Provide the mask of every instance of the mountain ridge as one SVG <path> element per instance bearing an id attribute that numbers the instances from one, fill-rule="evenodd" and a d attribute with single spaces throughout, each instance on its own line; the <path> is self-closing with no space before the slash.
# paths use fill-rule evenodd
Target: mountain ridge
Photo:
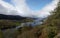
<path id="1" fill-rule="evenodd" d="M 17 15 L 8 15 L 0 14 L 0 19 L 12 20 L 22 20 L 27 18 L 25 17 L 24 17 Z"/>

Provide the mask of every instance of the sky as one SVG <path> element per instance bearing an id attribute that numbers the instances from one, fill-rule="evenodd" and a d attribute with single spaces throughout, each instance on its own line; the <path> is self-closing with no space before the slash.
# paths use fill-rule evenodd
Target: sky
<path id="1" fill-rule="evenodd" d="M 36 11 L 37 9 L 37 11 L 41 9 L 46 5 L 52 2 L 54 0 L 28 0 L 26 1 L 28 5 L 31 9 Z"/>
<path id="2" fill-rule="evenodd" d="M 19 15 L 25 17 L 31 17 L 35 18 L 46 17 L 51 14 L 49 13 L 54 10 L 57 6 L 57 2 L 58 4 L 59 0 L 0 0 L 0 14 L 13 15 Z"/>

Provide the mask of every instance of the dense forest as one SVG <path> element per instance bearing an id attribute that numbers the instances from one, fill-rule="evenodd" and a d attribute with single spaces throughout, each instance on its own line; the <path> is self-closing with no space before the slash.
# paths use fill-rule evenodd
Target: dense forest
<path id="1" fill-rule="evenodd" d="M 19 29 L 14 31 L 15 32 L 11 34 L 10 31 L 12 30 L 8 29 L 5 31 L 7 31 L 5 37 L 2 30 L 0 30 L 0 38 L 60 38 L 60 2 L 59 2 L 57 7 L 52 13 L 51 11 L 51 15 L 48 17 L 46 19 L 43 23 L 43 24 L 35 26 L 36 27 L 32 27 L 30 24 L 30 26 L 26 26 L 26 24 L 24 27 L 20 28 Z M 10 26 L 11 25 L 12 26 L 13 25 L 17 25 L 21 23 L 19 22 L 15 22 L 9 21 L 4 23 L 4 21 L 1 21 L 0 26 L 0 28 L 3 27 L 7 26 L 5 24 L 5 23 Z M 10 22 L 10 25 L 7 23 Z M 6 26 L 1 26 L 4 25 Z M 12 23 L 11 24 L 11 22 L 12 22 Z M 8 35 L 7 36 L 7 34 L 8 34 Z M 9 34 L 10 34 L 10 35 L 9 36 Z"/>

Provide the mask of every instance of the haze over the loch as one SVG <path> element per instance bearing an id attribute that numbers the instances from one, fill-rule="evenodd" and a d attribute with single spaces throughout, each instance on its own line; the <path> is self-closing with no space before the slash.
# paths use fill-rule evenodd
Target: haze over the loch
<path id="1" fill-rule="evenodd" d="M 57 4 L 59 1 L 60 0 L 0 0 L 0 14 L 13 15 L 19 15 L 25 17 L 37 17 L 35 18 L 39 17 L 38 18 L 42 17 L 46 17 L 51 14 L 49 13 L 54 10 L 56 8 Z"/>

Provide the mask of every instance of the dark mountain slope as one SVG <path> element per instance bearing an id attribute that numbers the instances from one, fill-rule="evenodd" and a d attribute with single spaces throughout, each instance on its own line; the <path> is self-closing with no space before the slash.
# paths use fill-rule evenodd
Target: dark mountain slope
<path id="1" fill-rule="evenodd" d="M 0 19 L 4 19 L 11 20 L 21 20 L 26 19 L 26 17 L 22 17 L 17 15 L 8 15 L 0 14 Z"/>

